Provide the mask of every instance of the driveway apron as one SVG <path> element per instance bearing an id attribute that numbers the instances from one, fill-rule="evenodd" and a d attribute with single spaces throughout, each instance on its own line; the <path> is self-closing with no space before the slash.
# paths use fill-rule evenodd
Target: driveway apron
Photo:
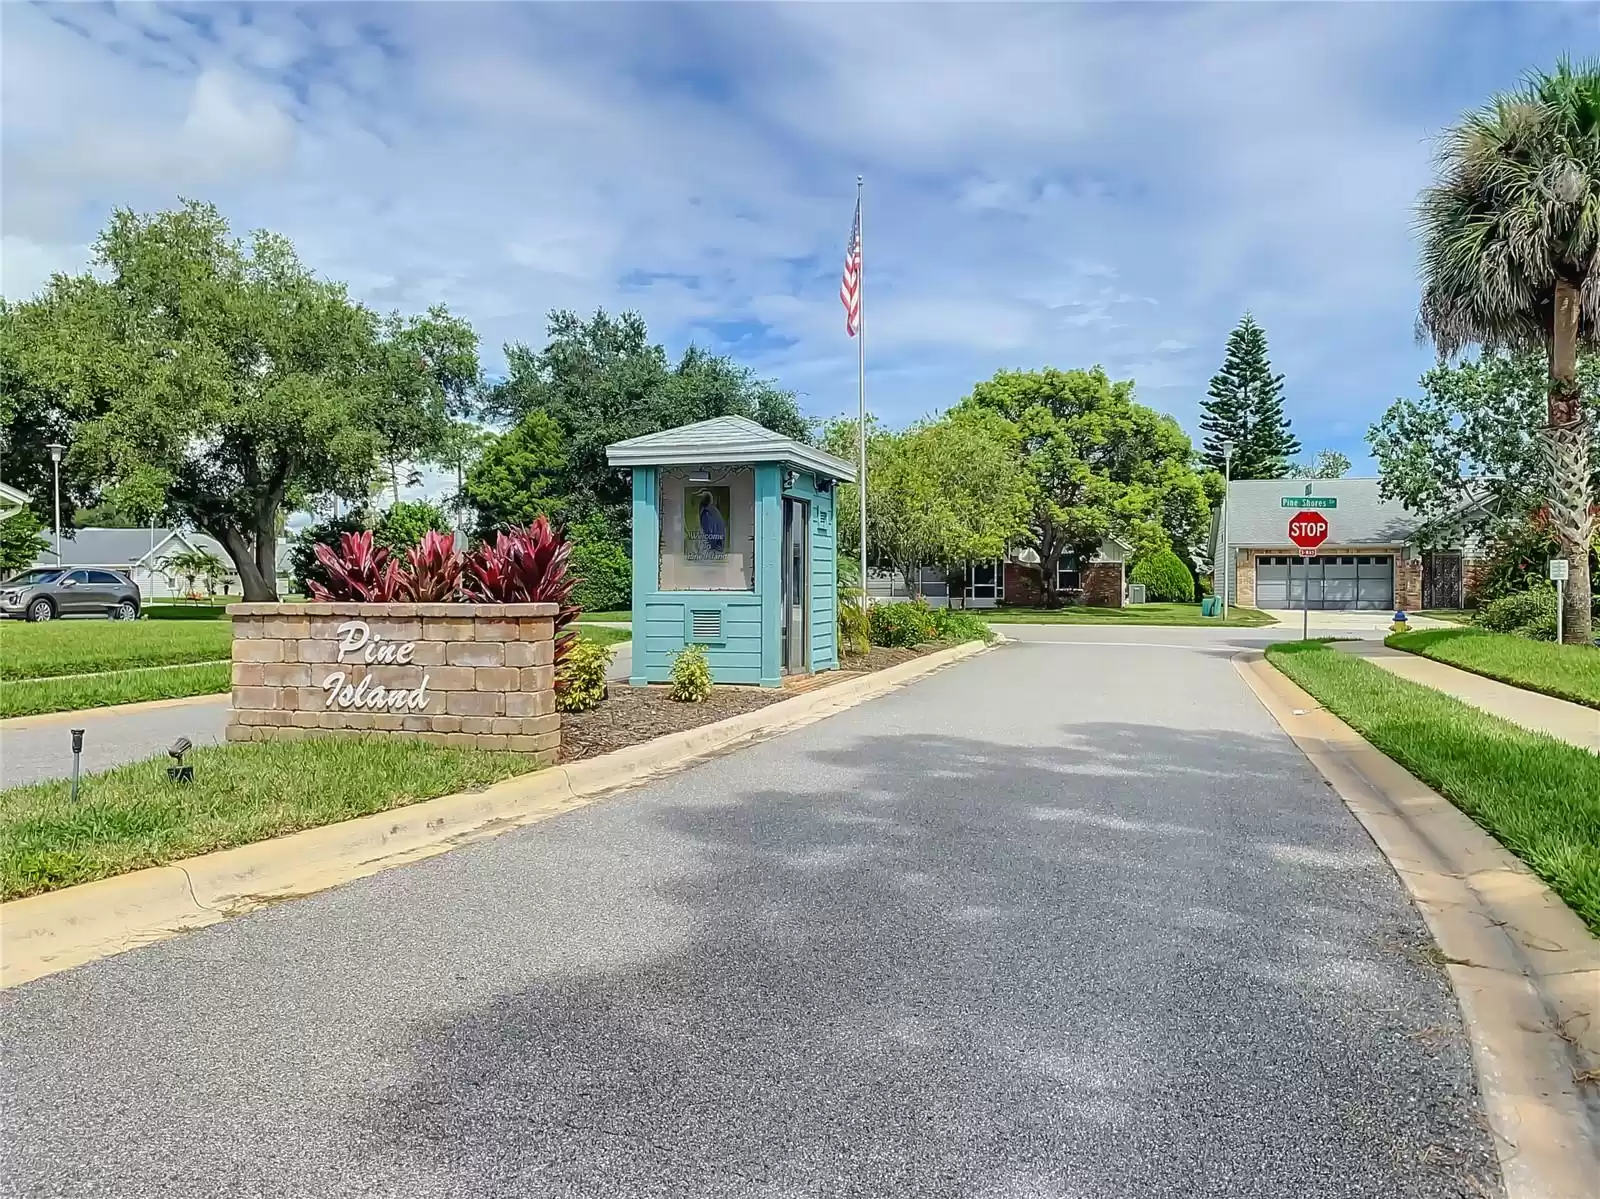
<path id="1" fill-rule="evenodd" d="M 1499 1193 L 1457 1009 L 1416 912 L 1359 826 L 1235 676 L 1225 632 L 1116 629 L 1116 641 L 1049 627 L 839 716 L 536 826 L 28 985 L 0 996 L 5 1043 L 0 1195 L 148 1197 L 779 1196 L 1032 1197 L 1477 1197 Z"/>

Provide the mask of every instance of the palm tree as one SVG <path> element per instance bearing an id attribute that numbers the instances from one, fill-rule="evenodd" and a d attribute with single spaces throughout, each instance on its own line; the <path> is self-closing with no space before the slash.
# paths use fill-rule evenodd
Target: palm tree
<path id="1" fill-rule="evenodd" d="M 184 578 L 186 582 L 186 594 L 194 593 L 196 578 L 205 578 L 207 585 L 207 594 L 213 594 L 216 589 L 216 583 L 226 571 L 224 564 L 216 555 L 202 549 L 192 548 L 172 553 L 161 560 L 160 567 L 169 578 L 176 576 Z"/>
<path id="2" fill-rule="evenodd" d="M 1466 115 L 1441 138 L 1436 182 L 1421 193 L 1418 207 L 1423 283 L 1418 335 L 1448 357 L 1475 343 L 1487 349 L 1539 348 L 1548 354 L 1550 379 L 1545 444 L 1550 518 L 1570 567 L 1565 606 L 1565 641 L 1587 643 L 1592 636 L 1589 553 L 1597 529 L 1589 481 L 1588 442 L 1577 375 L 1577 349 L 1600 341 L 1600 63 L 1573 64 L 1564 58 L 1552 73 L 1532 72 L 1519 90 L 1495 96 L 1485 107 Z"/>

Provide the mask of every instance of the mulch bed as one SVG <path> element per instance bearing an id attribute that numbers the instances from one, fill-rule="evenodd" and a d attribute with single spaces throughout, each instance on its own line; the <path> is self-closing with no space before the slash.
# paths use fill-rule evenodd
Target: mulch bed
<path id="1" fill-rule="evenodd" d="M 793 684 L 778 688 L 747 686 L 717 686 L 708 700 L 697 704 L 672 701 L 665 686 L 631 687 L 625 684 L 610 684 L 607 700 L 589 712 L 562 714 L 561 762 L 573 762 L 758 709 L 805 691 L 903 663 L 945 647 L 942 643 L 911 648 L 873 647 L 864 658 L 846 657 L 841 670 L 814 676 L 797 676 Z"/>

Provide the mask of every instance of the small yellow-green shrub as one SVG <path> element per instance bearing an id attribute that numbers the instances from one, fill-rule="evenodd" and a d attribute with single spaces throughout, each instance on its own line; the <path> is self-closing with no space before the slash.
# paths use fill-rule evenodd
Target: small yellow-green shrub
<path id="1" fill-rule="evenodd" d="M 690 644 L 675 655 L 670 675 L 670 698 L 680 702 L 696 703 L 705 701 L 712 693 L 713 683 L 704 645 Z"/>
<path id="2" fill-rule="evenodd" d="M 612 647 L 581 638 L 570 649 L 561 667 L 556 694 L 557 708 L 563 712 L 579 712 L 591 710 L 599 706 L 606 694 L 606 674 L 615 652 Z"/>

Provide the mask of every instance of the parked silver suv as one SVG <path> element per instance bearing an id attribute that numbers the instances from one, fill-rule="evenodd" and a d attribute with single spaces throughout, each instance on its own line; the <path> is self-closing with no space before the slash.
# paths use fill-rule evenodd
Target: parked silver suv
<path id="1" fill-rule="evenodd" d="M 74 615 L 101 615 L 120 620 L 133 620 L 139 616 L 142 603 L 141 591 L 132 580 L 119 572 L 103 569 L 76 569 L 68 570 L 44 568 L 26 571 L 0 584 L 0 616 L 39 621 Z"/>

